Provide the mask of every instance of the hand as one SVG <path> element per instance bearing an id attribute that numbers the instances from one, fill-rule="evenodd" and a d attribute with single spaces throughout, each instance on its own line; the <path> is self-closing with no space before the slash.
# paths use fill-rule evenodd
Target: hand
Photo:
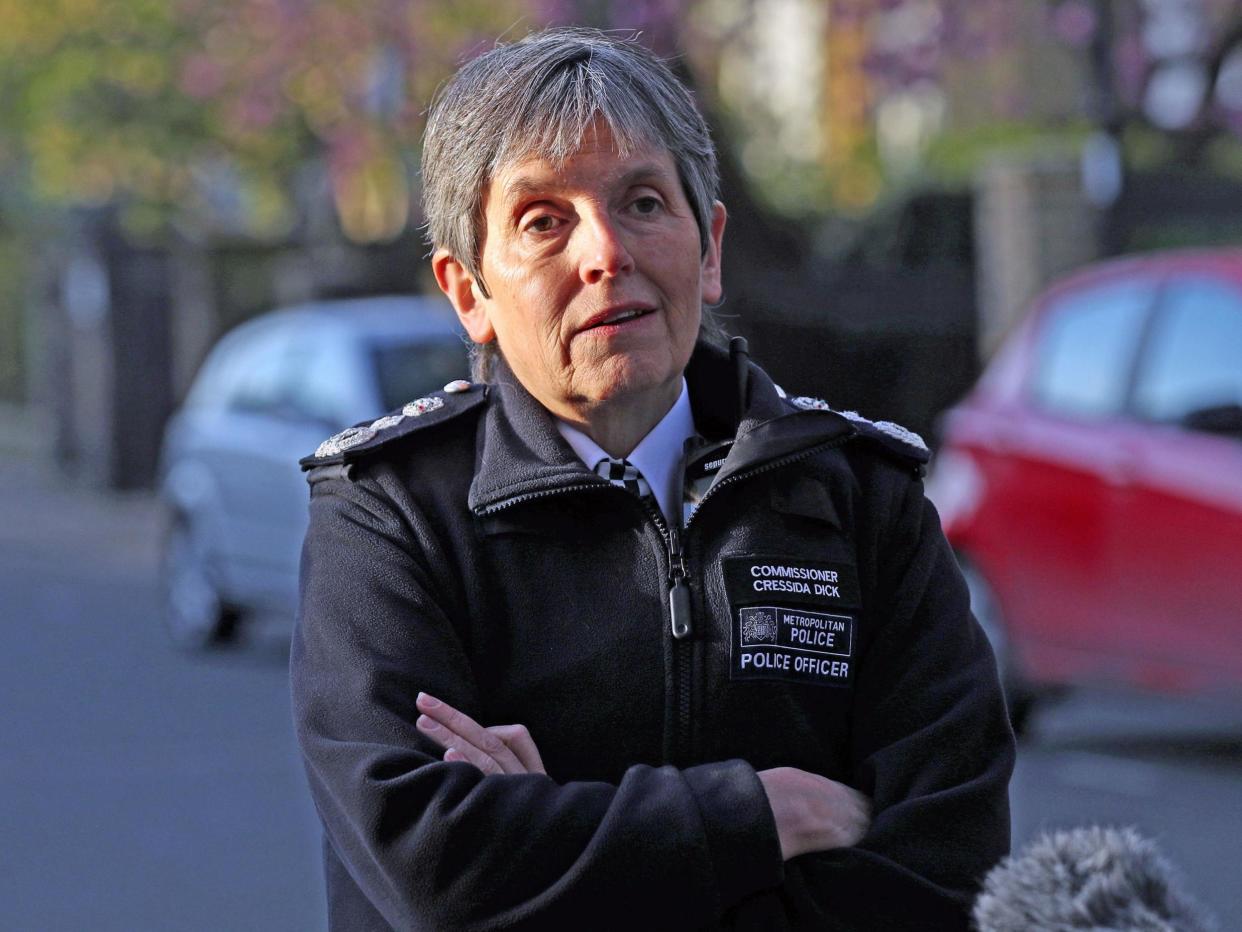
<path id="1" fill-rule="evenodd" d="M 546 773 L 538 750 L 526 727 L 520 724 L 483 727 L 462 712 L 430 695 L 420 692 L 415 701 L 421 714 L 415 723 L 418 728 L 446 749 L 444 755 L 445 761 L 464 761 L 472 764 L 486 774 Z"/>
<path id="2" fill-rule="evenodd" d="M 784 861 L 806 853 L 854 845 L 864 836 L 870 824 L 871 803 L 867 797 L 842 783 L 797 768 L 783 767 L 758 772 L 774 815 Z"/>

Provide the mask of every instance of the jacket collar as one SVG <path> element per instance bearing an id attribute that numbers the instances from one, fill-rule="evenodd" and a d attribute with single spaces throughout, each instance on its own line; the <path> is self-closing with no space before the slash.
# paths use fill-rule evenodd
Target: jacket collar
<path id="1" fill-rule="evenodd" d="M 857 430 L 848 420 L 832 412 L 793 409 L 764 371 L 749 363 L 744 413 L 737 421 L 736 377 L 728 352 L 700 342 L 687 367 L 686 375 L 696 427 L 712 440 L 736 438 L 717 476 L 717 481 L 835 439 L 846 440 Z M 502 360 L 497 362 L 495 379 L 489 387 L 490 402 L 479 426 L 475 473 L 467 502 L 472 511 L 481 515 L 526 496 L 539 496 L 576 488 L 607 485 L 606 481 L 587 470 L 558 432 L 551 414 L 523 387 Z"/>

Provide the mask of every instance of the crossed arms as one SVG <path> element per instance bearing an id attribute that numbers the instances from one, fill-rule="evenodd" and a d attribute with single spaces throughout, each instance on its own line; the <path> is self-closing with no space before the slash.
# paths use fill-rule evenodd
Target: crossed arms
<path id="1" fill-rule="evenodd" d="M 851 846 L 863 838 L 870 823 L 870 802 L 864 795 L 842 783 L 798 768 L 780 767 L 757 772 L 772 809 L 783 860 L 818 851 Z M 538 749 L 528 729 L 520 724 L 483 727 L 466 714 L 428 694 L 420 693 L 415 702 L 420 713 L 416 726 L 445 749 L 444 760 L 467 762 L 488 775 L 546 773 Z"/>

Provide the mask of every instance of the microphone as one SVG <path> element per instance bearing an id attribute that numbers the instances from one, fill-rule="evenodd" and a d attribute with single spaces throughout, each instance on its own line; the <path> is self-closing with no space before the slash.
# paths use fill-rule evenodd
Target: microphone
<path id="1" fill-rule="evenodd" d="M 1021 854 L 1005 859 L 989 873 L 972 912 L 978 932 L 1071 932 L 1078 929 L 1094 932 L 1214 932 L 1217 923 L 1179 887 L 1179 879 L 1154 844 L 1133 829 L 1092 826 L 1043 834 L 1024 848 Z"/>

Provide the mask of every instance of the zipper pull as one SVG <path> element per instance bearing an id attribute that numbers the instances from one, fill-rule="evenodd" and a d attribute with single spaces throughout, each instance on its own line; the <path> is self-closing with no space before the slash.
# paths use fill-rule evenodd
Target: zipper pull
<path id="1" fill-rule="evenodd" d="M 669 593 L 669 602 L 671 617 L 671 629 L 674 638 L 680 640 L 689 637 L 692 632 L 691 619 L 690 590 L 683 577 L 677 578 L 672 583 Z"/>
<path id="2" fill-rule="evenodd" d="M 675 639 L 681 640 L 689 637 L 692 632 L 690 590 L 686 580 L 686 573 L 684 555 L 681 550 L 678 529 L 671 525 L 669 531 L 670 587 L 668 592 L 672 634 Z"/>

